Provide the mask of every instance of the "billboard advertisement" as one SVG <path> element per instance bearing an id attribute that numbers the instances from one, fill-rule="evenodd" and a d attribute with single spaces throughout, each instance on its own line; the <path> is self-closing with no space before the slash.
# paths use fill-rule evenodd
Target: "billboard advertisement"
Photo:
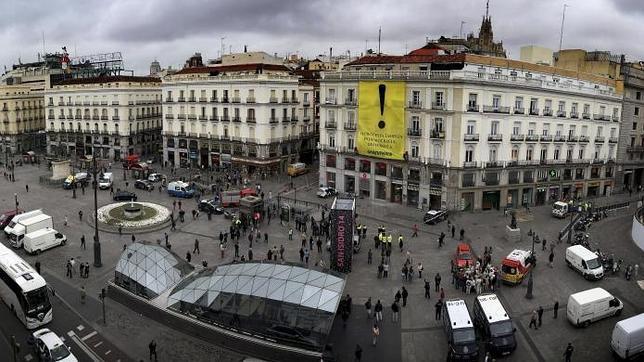
<path id="1" fill-rule="evenodd" d="M 336 199 L 329 213 L 331 232 L 331 244 L 330 269 L 340 272 L 347 273 L 351 271 L 351 267 L 353 251 L 354 212 L 354 206 L 355 204 L 353 199 Z"/>
<path id="2" fill-rule="evenodd" d="M 359 81 L 357 143 L 358 154 L 365 156 L 388 159 L 403 160 L 406 141 L 405 118 L 405 109 L 406 89 L 405 82 L 399 81 Z"/>

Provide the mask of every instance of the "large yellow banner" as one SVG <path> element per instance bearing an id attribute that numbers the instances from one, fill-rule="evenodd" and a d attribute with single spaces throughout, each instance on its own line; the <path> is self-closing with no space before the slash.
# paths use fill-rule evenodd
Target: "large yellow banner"
<path id="1" fill-rule="evenodd" d="M 359 154 L 372 157 L 402 160 L 404 155 L 406 142 L 405 119 L 405 82 L 397 81 L 359 81 L 358 129 L 357 146 Z"/>

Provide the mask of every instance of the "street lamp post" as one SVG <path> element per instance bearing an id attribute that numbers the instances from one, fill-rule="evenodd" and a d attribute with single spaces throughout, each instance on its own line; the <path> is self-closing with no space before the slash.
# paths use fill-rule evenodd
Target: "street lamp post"
<path id="1" fill-rule="evenodd" d="M 533 272 L 535 267 L 536 261 L 536 259 L 534 255 L 534 248 L 536 235 L 534 232 L 532 236 L 531 263 L 532 265 L 529 274 L 529 276 L 527 288 L 527 292 L 525 296 L 528 300 L 533 298 Z"/>
<path id="2" fill-rule="evenodd" d="M 97 177 L 98 173 L 98 168 L 96 164 L 96 158 L 94 154 L 93 161 L 93 167 L 92 171 L 93 177 L 94 201 L 94 218 L 95 222 L 94 229 L 95 227 L 94 244 L 94 267 L 102 267 L 101 254 L 101 247 L 99 239 L 98 225 L 97 208 L 97 197 L 98 181 Z"/>
<path id="3" fill-rule="evenodd" d="M 19 214 L 18 213 L 19 202 L 18 201 L 18 197 L 17 193 L 14 193 L 15 205 L 15 215 Z"/>

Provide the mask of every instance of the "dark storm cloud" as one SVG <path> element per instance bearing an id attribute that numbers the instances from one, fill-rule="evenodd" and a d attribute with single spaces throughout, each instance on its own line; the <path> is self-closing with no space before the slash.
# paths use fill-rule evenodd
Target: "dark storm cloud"
<path id="1" fill-rule="evenodd" d="M 263 50 L 280 54 L 297 53 L 309 57 L 328 52 L 332 46 L 335 54 L 350 52 L 355 55 L 377 46 L 378 28 L 382 26 L 382 51 L 398 55 L 423 45 L 427 37 L 434 39 L 442 35 L 457 36 L 462 26 L 463 33 L 478 32 L 485 9 L 485 0 L 398 0 L 179 0 L 32 0 L 0 0 L 0 6 L 6 16 L 0 23 L 1 64 L 11 65 L 20 55 L 23 61 L 35 60 L 37 52 L 42 52 L 42 32 L 45 33 L 47 51 L 55 51 L 64 45 L 77 50 L 78 55 L 121 50 L 129 67 L 144 73 L 150 61 L 156 58 L 165 66 L 172 64 L 178 66 L 195 51 L 202 52 L 206 59 L 219 56 L 221 37 L 225 37 L 225 50 L 240 51 L 246 43 L 251 50 Z M 562 7 L 564 2 L 570 5 L 567 12 L 563 46 L 569 48 L 601 49 L 626 54 L 632 59 L 644 59 L 644 44 L 640 40 L 644 18 L 644 0 L 491 0 L 490 6 L 495 40 L 502 40 L 511 57 L 518 58 L 520 46 L 532 44 L 558 49 Z"/>

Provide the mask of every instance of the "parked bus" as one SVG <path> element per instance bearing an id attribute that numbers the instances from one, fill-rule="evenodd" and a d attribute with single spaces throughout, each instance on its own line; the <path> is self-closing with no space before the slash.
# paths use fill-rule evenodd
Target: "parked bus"
<path id="1" fill-rule="evenodd" d="M 0 244 L 0 298 L 17 317 L 25 324 L 28 329 L 34 329 L 52 321 L 52 307 L 49 299 L 48 288 L 46 282 L 43 277 L 39 274 L 27 263 L 15 253 L 4 245 Z"/>

